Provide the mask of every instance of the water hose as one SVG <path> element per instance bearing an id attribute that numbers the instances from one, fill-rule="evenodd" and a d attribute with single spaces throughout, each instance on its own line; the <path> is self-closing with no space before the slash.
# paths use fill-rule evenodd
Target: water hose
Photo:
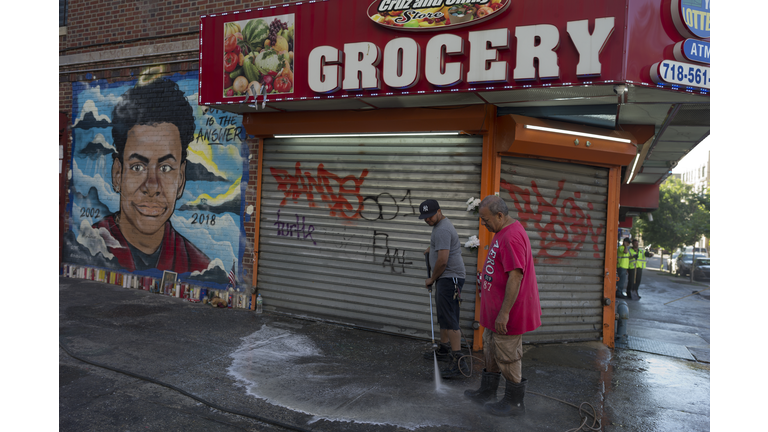
<path id="1" fill-rule="evenodd" d="M 428 290 L 430 302 L 430 322 L 432 334 L 432 342 L 431 349 L 435 351 L 439 348 L 435 342 L 434 329 L 433 317 L 432 300 L 432 290 L 431 285 Z M 429 256 L 427 251 L 424 255 L 426 263 L 427 271 L 428 278 L 431 278 L 431 267 L 429 261 Z"/>
<path id="2" fill-rule="evenodd" d="M 433 320 L 432 305 L 432 291 L 433 290 L 429 289 L 428 293 L 430 301 L 430 323 L 432 331 L 432 347 L 431 345 L 432 350 L 437 350 L 438 348 L 437 344 L 435 343 L 434 328 Z"/>

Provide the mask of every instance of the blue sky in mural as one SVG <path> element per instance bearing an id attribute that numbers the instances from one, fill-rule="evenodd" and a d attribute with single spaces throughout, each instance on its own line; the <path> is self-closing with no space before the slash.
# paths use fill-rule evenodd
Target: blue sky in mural
<path id="1" fill-rule="evenodd" d="M 241 184 L 245 174 L 247 184 L 247 161 L 241 154 L 243 133 L 241 116 L 197 106 L 197 73 L 182 75 L 177 74 L 168 78 L 177 82 L 193 108 L 196 122 L 195 138 L 188 148 L 187 165 L 187 179 L 183 195 L 177 202 L 171 221 L 174 228 L 211 258 L 213 264 L 228 272 L 243 254 L 240 237 L 244 235 L 241 218 Z M 115 151 L 111 135 L 110 116 L 121 95 L 137 83 L 133 81 L 108 84 L 104 81 L 80 83 L 73 87 L 73 145 L 71 199 L 72 207 L 70 227 L 77 237 L 83 219 L 90 225 L 119 210 L 120 196 L 113 190 L 111 180 L 112 155 Z"/>

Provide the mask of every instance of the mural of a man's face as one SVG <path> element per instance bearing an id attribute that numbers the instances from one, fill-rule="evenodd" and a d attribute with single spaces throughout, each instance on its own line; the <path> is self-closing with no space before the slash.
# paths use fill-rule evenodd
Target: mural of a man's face
<path id="1" fill-rule="evenodd" d="M 122 162 L 115 160 L 112 169 L 112 184 L 120 192 L 120 230 L 128 241 L 135 247 L 145 253 L 152 253 L 158 246 L 164 233 L 164 225 L 169 219 L 174 211 L 176 200 L 182 196 L 184 190 L 186 161 L 182 162 L 182 146 L 178 128 L 169 122 L 152 125 L 136 125 L 128 131 Z"/>

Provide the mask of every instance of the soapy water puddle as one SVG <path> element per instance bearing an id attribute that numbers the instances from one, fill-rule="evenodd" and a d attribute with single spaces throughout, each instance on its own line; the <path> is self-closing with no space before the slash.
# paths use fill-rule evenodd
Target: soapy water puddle
<path id="1" fill-rule="evenodd" d="M 323 353 L 310 338 L 287 329 L 263 326 L 260 330 L 244 338 L 236 351 L 230 354 L 233 361 L 227 373 L 246 389 L 248 395 L 265 400 L 269 403 L 314 416 L 313 422 L 323 420 L 395 425 L 408 429 L 445 425 L 471 427 L 470 421 L 477 409 L 463 397 L 464 386 L 454 388 L 441 382 L 436 356 L 434 357 L 435 381 L 414 377 L 414 369 L 428 365 L 404 362 L 398 363 L 398 368 L 371 372 L 369 361 L 354 365 L 354 360 L 334 358 L 333 353 Z"/>

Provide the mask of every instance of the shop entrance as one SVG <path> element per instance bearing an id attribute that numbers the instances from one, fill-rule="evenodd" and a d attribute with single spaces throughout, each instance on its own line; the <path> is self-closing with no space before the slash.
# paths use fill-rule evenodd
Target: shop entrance
<path id="1" fill-rule="evenodd" d="M 542 326 L 524 336 L 527 342 L 599 340 L 602 335 L 604 275 L 606 218 L 608 197 L 609 169 L 576 164 L 510 157 L 502 157 L 499 189 L 500 195 L 509 206 L 510 216 L 523 224 L 529 237 L 534 258 L 542 310 Z"/>
<path id="2" fill-rule="evenodd" d="M 345 323 L 393 333 L 426 338 L 431 337 L 428 292 L 422 286 L 427 273 L 423 252 L 429 245 L 431 228 L 419 218 L 418 204 L 427 199 L 436 199 L 457 230 L 462 244 L 480 229 L 477 215 L 467 211 L 467 199 L 480 195 L 482 137 L 467 135 L 423 136 L 275 138 L 263 140 L 258 286 L 266 309 Z M 478 252 L 462 247 L 462 254 L 468 276 L 464 288 L 460 326 L 471 343 L 475 306 L 475 272 Z"/>

